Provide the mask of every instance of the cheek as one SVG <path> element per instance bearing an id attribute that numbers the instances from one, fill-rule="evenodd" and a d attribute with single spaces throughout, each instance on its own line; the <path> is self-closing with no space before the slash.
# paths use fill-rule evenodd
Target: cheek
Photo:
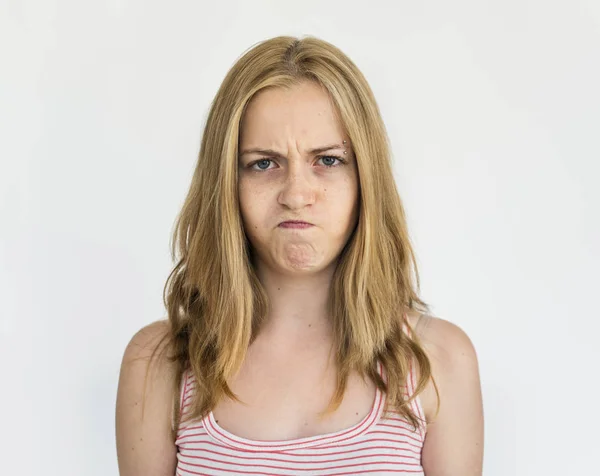
<path id="1" fill-rule="evenodd" d="M 355 208 L 358 200 L 358 189 L 357 182 L 350 177 L 338 182 L 339 183 L 326 185 L 323 190 L 325 201 L 331 209 L 335 209 L 342 217 Z"/>
<path id="2" fill-rule="evenodd" d="M 251 219 L 252 207 L 252 195 L 247 185 L 241 182 L 240 183 L 238 188 L 239 206 L 241 215 L 244 225 Z"/>
<path id="3" fill-rule="evenodd" d="M 265 200 L 265 196 L 264 192 L 261 193 L 260 188 L 252 186 L 252 184 L 240 180 L 238 191 L 239 191 L 239 203 L 241 215 L 244 222 L 245 227 L 250 228 L 256 228 L 264 215 L 266 207 Z"/>

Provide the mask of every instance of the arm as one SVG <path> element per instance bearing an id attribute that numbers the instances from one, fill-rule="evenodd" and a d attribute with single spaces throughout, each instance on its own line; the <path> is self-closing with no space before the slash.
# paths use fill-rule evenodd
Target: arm
<path id="1" fill-rule="evenodd" d="M 172 365 L 164 357 L 160 359 L 154 358 L 147 378 L 144 411 L 142 417 L 142 402 L 147 365 L 151 354 L 161 338 L 168 330 L 168 322 L 158 321 L 140 330 L 130 341 L 125 351 L 121 366 L 116 403 L 116 438 L 119 472 L 121 476 L 171 476 L 175 475 L 176 459 L 176 448 L 170 435 L 173 394 L 173 374 Z"/>
<path id="2" fill-rule="evenodd" d="M 483 461 L 483 407 L 477 357 L 474 347 L 469 338 L 461 328 L 443 319 L 431 318 L 421 338 L 426 351 L 431 361 L 433 375 L 440 394 L 440 406 L 438 415 L 428 427 L 422 454 L 422 463 L 426 476 L 481 476 Z"/>

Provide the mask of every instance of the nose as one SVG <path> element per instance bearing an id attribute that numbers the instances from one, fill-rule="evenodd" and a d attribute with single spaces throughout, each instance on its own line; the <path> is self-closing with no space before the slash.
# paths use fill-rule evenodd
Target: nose
<path id="1" fill-rule="evenodd" d="M 316 193 L 315 186 L 311 179 L 310 165 L 306 163 L 302 158 L 297 160 L 289 160 L 289 166 L 278 197 L 278 202 L 290 209 L 300 209 L 306 206 L 311 205 L 315 202 Z"/>

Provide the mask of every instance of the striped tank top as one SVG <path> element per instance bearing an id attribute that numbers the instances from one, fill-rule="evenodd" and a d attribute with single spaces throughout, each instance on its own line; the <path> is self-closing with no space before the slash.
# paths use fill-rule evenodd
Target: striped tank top
<path id="1" fill-rule="evenodd" d="M 182 378 L 181 405 L 182 424 L 178 427 L 176 443 L 177 451 L 176 476 L 217 475 L 250 475 L 257 476 L 276 475 L 280 476 L 313 475 L 333 476 L 366 474 L 373 475 L 396 473 L 425 476 L 420 459 L 426 431 L 425 423 L 416 432 L 409 422 L 391 408 L 383 415 L 386 394 L 377 388 L 371 411 L 362 421 L 352 427 L 332 433 L 290 440 L 270 441 L 251 440 L 234 435 L 219 426 L 211 412 L 199 421 L 185 421 L 185 415 L 190 412 L 192 399 L 196 386 L 195 377 L 187 370 Z M 403 392 L 407 395 L 412 395 L 417 384 L 412 365 Z M 418 395 L 411 403 L 411 408 L 417 417 L 424 419 L 424 412 Z M 379 362 L 378 369 L 384 381 L 386 380 L 384 367 Z"/>

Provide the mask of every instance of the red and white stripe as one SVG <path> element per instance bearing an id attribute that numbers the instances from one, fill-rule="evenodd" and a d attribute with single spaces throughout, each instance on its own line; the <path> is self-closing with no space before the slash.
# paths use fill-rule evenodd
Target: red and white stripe
<path id="1" fill-rule="evenodd" d="M 185 415 L 190 412 L 191 400 L 195 390 L 195 378 L 190 372 L 186 372 L 183 379 L 181 396 L 182 422 L 177 432 L 178 461 L 176 474 L 180 476 L 213 475 L 252 475 L 256 476 L 275 475 L 287 476 L 308 475 L 339 476 L 343 475 L 404 473 L 416 476 L 424 475 L 421 463 L 421 455 L 426 429 L 423 425 L 415 432 L 408 421 L 395 412 L 382 413 L 386 395 L 377 388 L 372 410 L 362 421 L 350 428 L 329 434 L 284 441 L 258 441 L 241 438 L 226 431 L 217 424 L 211 412 L 200 421 L 186 422 Z M 414 391 L 416 381 L 412 367 L 407 382 L 403 387 L 410 396 Z M 423 410 L 418 397 L 411 402 L 412 409 L 419 418 L 423 418 Z M 384 379 L 383 367 L 378 365 Z"/>

